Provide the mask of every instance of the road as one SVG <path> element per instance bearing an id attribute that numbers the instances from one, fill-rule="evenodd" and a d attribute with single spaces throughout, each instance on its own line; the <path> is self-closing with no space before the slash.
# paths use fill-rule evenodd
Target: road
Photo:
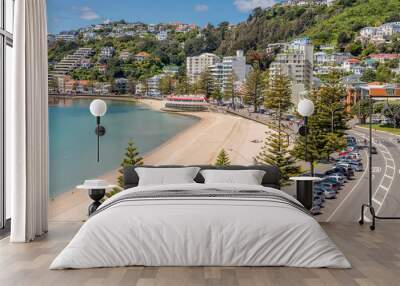
<path id="1" fill-rule="evenodd" d="M 379 132 L 373 132 L 374 145 L 378 150 L 378 154 L 373 156 L 372 160 L 373 172 L 372 191 L 373 189 L 373 204 L 378 215 L 383 216 L 400 216 L 400 176 L 398 176 L 400 165 L 400 145 L 397 141 L 397 136 Z M 316 218 L 320 221 L 358 221 L 361 216 L 361 205 L 368 202 L 368 198 L 369 178 L 368 174 L 369 164 L 366 148 L 360 151 L 363 158 L 364 168 L 364 172 L 357 173 L 356 178 L 349 182 L 341 191 L 337 200 L 327 201 L 323 210 L 323 214 Z M 368 137 L 368 129 L 354 127 L 349 133 L 354 136 L 362 142 Z M 366 218 L 369 221 L 369 213 L 365 212 Z"/>

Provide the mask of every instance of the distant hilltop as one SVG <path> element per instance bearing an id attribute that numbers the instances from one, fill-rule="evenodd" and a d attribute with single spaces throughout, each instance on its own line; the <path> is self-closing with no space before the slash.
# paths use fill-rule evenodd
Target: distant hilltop
<path id="1" fill-rule="evenodd" d="M 368 27 L 376 27 L 389 22 L 400 22 L 400 1 L 396 0 L 290 0 L 276 4 L 272 7 L 264 9 L 257 8 L 252 11 L 247 20 L 237 24 L 231 24 L 227 22 L 223 22 L 215 26 L 209 25 L 202 27 L 195 24 L 181 23 L 169 23 L 147 24 L 140 22 L 129 23 L 123 20 L 119 21 L 113 21 L 107 20 L 103 23 L 86 27 L 71 31 L 62 32 L 56 35 L 49 35 L 49 41 L 57 39 L 67 40 L 78 40 L 80 35 L 83 40 L 91 40 L 102 37 L 131 37 L 138 36 L 143 37 L 149 34 L 154 34 L 158 40 L 167 40 L 170 33 L 180 33 L 185 34 L 197 30 L 201 36 L 207 33 L 213 41 L 212 47 L 198 52 L 215 52 L 221 55 L 229 55 L 240 49 L 245 51 L 257 49 L 258 50 L 267 48 L 269 44 L 289 41 L 298 37 L 309 36 L 315 45 L 333 45 L 350 52 L 352 43 L 357 40 L 361 29 Z"/>

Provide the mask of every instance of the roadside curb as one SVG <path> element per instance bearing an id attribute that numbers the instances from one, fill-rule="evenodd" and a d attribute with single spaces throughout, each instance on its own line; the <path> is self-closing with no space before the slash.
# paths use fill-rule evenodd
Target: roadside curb
<path id="1" fill-rule="evenodd" d="M 378 130 L 374 129 L 371 129 L 375 132 L 378 132 L 388 135 L 394 136 L 398 138 L 400 138 L 400 135 L 395 134 L 385 131 Z M 366 127 L 358 126 L 357 125 L 354 127 L 362 129 L 368 130 L 370 129 Z"/>

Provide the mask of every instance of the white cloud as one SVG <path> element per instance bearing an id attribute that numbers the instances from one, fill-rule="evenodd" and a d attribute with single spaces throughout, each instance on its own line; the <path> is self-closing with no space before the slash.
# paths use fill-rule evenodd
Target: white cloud
<path id="1" fill-rule="evenodd" d="M 265 8 L 273 6 L 278 1 L 274 0 L 235 0 L 234 3 L 238 10 L 242 12 L 248 12 L 258 7 Z"/>
<path id="2" fill-rule="evenodd" d="M 100 16 L 94 11 L 89 7 L 85 6 L 79 8 L 80 14 L 80 18 L 84 20 L 95 20 L 100 18 Z"/>
<path id="3" fill-rule="evenodd" d="M 194 8 L 196 12 L 204 12 L 208 11 L 209 7 L 207 5 L 203 4 L 197 4 Z"/>

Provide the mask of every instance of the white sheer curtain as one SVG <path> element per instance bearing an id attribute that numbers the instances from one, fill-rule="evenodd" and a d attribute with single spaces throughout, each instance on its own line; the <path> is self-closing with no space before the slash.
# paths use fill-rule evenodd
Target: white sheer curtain
<path id="1" fill-rule="evenodd" d="M 17 0 L 15 4 L 14 57 L 13 86 L 13 94 L 7 99 L 6 128 L 6 165 L 8 169 L 6 179 L 7 185 L 11 190 L 11 233 L 10 242 L 27 242 L 32 240 L 46 232 L 48 225 L 47 209 L 48 199 L 48 129 L 47 46 L 46 0 Z"/>

